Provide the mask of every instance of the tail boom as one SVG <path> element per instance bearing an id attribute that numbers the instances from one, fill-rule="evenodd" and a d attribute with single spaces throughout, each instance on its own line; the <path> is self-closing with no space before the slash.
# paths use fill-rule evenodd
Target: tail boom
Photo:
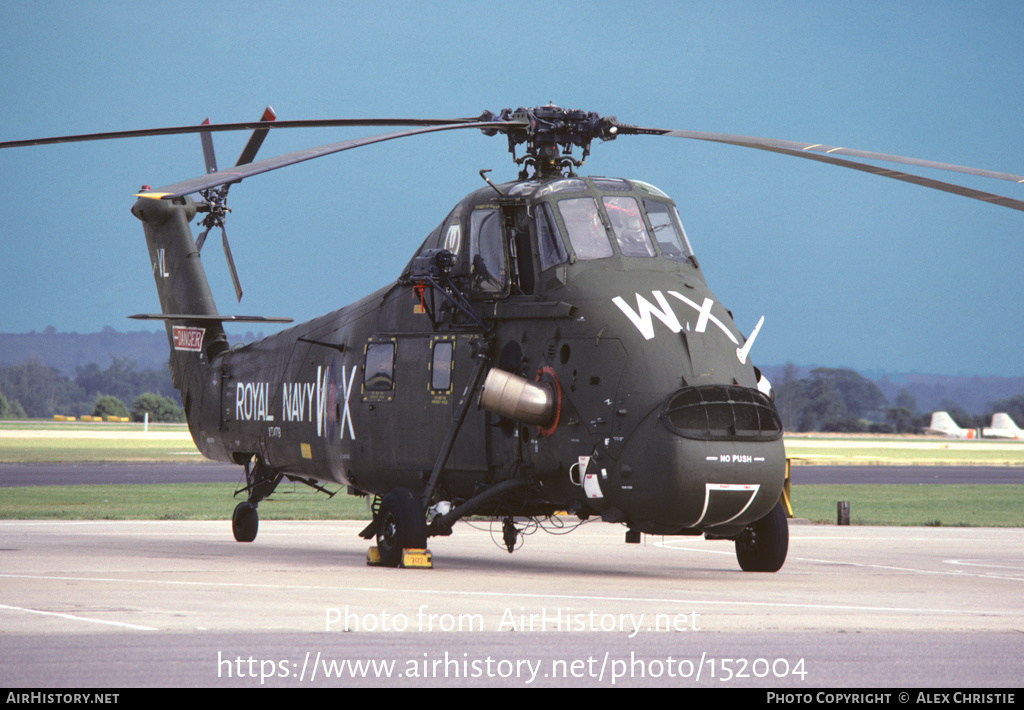
<path id="1" fill-rule="evenodd" d="M 189 198 L 166 200 L 140 196 L 131 211 L 143 224 L 162 314 L 142 317 L 164 320 L 170 348 L 169 364 L 173 383 L 181 395 L 190 429 L 201 451 L 199 414 L 207 408 L 201 407 L 210 364 L 218 354 L 228 349 L 227 339 L 195 244 L 190 225 L 197 212 L 196 204 Z"/>

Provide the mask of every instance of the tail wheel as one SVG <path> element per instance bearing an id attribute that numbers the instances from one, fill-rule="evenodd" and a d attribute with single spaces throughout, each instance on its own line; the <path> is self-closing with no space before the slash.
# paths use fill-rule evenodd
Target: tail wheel
<path id="1" fill-rule="evenodd" d="M 788 523 L 785 512 L 780 501 L 768 515 L 747 527 L 735 542 L 737 558 L 742 570 L 750 572 L 776 572 L 783 566 L 788 552 Z"/>
<path id="2" fill-rule="evenodd" d="M 237 504 L 232 517 L 232 528 L 235 539 L 239 542 L 251 542 L 256 538 L 258 530 L 259 518 L 257 509 L 255 505 L 247 501 Z"/>
<path id="3" fill-rule="evenodd" d="M 396 567 L 401 563 L 403 550 L 407 548 L 421 549 L 426 547 L 427 531 L 424 511 L 418 498 L 408 488 L 396 488 L 388 492 L 381 501 L 376 518 L 376 535 L 378 552 L 383 566 Z"/>

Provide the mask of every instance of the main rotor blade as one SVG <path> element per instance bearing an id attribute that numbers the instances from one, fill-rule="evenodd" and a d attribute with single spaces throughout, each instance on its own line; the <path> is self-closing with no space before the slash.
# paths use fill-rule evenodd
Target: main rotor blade
<path id="1" fill-rule="evenodd" d="M 1024 212 L 1024 201 L 1019 200 L 925 177 L 893 170 L 878 166 L 821 155 L 805 153 L 778 148 L 773 151 L 870 173 L 970 198 Z"/>
<path id="2" fill-rule="evenodd" d="M 1024 184 L 1024 176 L 903 156 L 847 148 L 774 139 L 704 132 L 643 128 L 632 126 L 620 126 L 620 132 L 643 134 L 655 134 L 729 144 L 771 151 L 781 149 L 776 152 L 810 152 L 828 155 L 844 155 L 872 160 L 892 162 L 934 169 L 957 172 Z"/>
<path id="3" fill-rule="evenodd" d="M 324 119 L 277 121 L 270 122 L 262 121 L 218 124 L 182 126 L 82 134 L 0 142 L 0 149 L 75 142 L 196 133 L 260 129 L 349 127 L 428 126 L 449 126 L 462 125 L 480 122 L 484 116 L 476 117 L 441 119 L 410 119 L 406 118 L 390 119 L 385 118 L 371 119 Z"/>
<path id="4" fill-rule="evenodd" d="M 502 121 L 478 121 L 478 122 L 442 125 L 397 132 L 349 140 L 294 152 L 280 156 L 266 159 L 173 184 L 155 190 L 138 193 L 140 197 L 171 199 L 226 184 L 237 182 L 245 178 L 316 158 L 354 148 L 399 138 L 422 134 L 456 129 L 475 128 L 480 129 L 518 126 L 518 123 Z"/>
<path id="5" fill-rule="evenodd" d="M 734 145 L 799 157 L 866 172 L 963 196 L 1016 210 L 1024 211 L 1024 201 L 878 166 L 836 158 L 835 154 L 851 155 L 868 159 L 900 163 L 997 179 L 1024 184 L 1024 176 L 887 154 L 844 148 L 834 148 L 822 145 L 735 135 L 666 129 L 648 128 L 618 124 L 619 132 L 625 134 L 644 135 L 659 135 L 692 139 Z"/>

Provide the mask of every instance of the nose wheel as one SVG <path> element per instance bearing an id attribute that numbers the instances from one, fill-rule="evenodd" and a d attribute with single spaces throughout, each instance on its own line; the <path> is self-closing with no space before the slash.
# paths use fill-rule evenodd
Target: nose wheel
<path id="1" fill-rule="evenodd" d="M 248 501 L 244 501 L 236 506 L 232 518 L 232 528 L 235 540 L 239 542 L 251 542 L 257 537 L 259 519 L 256 505 Z"/>
<path id="2" fill-rule="evenodd" d="M 784 509 L 780 501 L 768 515 L 747 527 L 735 541 L 736 553 L 741 569 L 750 572 L 776 572 L 783 566 L 788 552 L 788 523 Z"/>
<path id="3" fill-rule="evenodd" d="M 248 499 L 238 504 L 234 510 L 232 517 L 232 529 L 235 540 L 239 542 L 251 542 L 255 540 L 258 531 L 259 521 L 257 507 L 260 502 L 272 494 L 282 479 L 282 474 L 278 473 L 257 458 L 255 465 L 251 465 L 251 460 L 245 463 L 246 488 L 236 491 L 236 495 L 243 491 L 248 491 Z"/>

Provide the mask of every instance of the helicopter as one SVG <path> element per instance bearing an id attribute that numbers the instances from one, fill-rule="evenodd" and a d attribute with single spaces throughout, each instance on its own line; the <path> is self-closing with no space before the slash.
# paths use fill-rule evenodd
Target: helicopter
<path id="1" fill-rule="evenodd" d="M 78 141 L 199 133 L 208 172 L 191 180 L 138 192 L 131 213 L 142 222 L 162 312 L 129 317 L 164 322 L 170 348 L 170 368 L 194 442 L 203 456 L 244 467 L 244 499 L 232 512 L 233 535 L 240 543 L 256 540 L 260 506 L 285 479 L 328 493 L 327 484 L 368 499 L 373 519 L 359 535 L 374 542 L 367 562 L 388 567 L 432 566 L 427 539 L 452 534 L 455 522 L 471 516 L 500 521 L 504 547 L 511 553 L 523 542 L 523 519 L 542 523 L 566 516 L 623 525 L 627 544 L 640 542 L 642 534 L 732 540 L 742 571 L 777 572 L 788 555 L 785 447 L 772 386 L 752 362 L 751 351 L 764 318 L 745 336 L 708 287 L 673 200 L 662 190 L 639 179 L 579 175 L 593 142 L 638 135 L 685 138 L 748 147 L 860 170 L 1024 211 L 1022 201 L 848 159 L 852 157 L 951 171 L 1021 183 L 1021 176 L 835 146 L 631 125 L 607 115 L 549 105 L 448 119 L 344 119 L 280 122 L 269 107 L 259 121 L 112 132 L 0 143 L 0 148 Z M 237 182 L 278 168 L 388 140 L 466 128 L 506 138 L 518 176 L 497 184 L 481 169 L 484 184 L 457 203 L 424 240 L 395 281 L 348 306 L 245 345 L 228 347 L 225 322 L 291 322 L 262 316 L 222 315 L 215 305 L 200 256 L 208 234 L 218 228 L 237 299 L 243 294 L 225 230 L 227 190 Z M 401 126 L 405 128 L 257 161 L 255 157 L 271 128 Z M 214 131 L 254 131 L 235 165 L 218 171 L 212 141 Z M 194 237 L 191 223 L 201 215 L 201 232 Z"/>

